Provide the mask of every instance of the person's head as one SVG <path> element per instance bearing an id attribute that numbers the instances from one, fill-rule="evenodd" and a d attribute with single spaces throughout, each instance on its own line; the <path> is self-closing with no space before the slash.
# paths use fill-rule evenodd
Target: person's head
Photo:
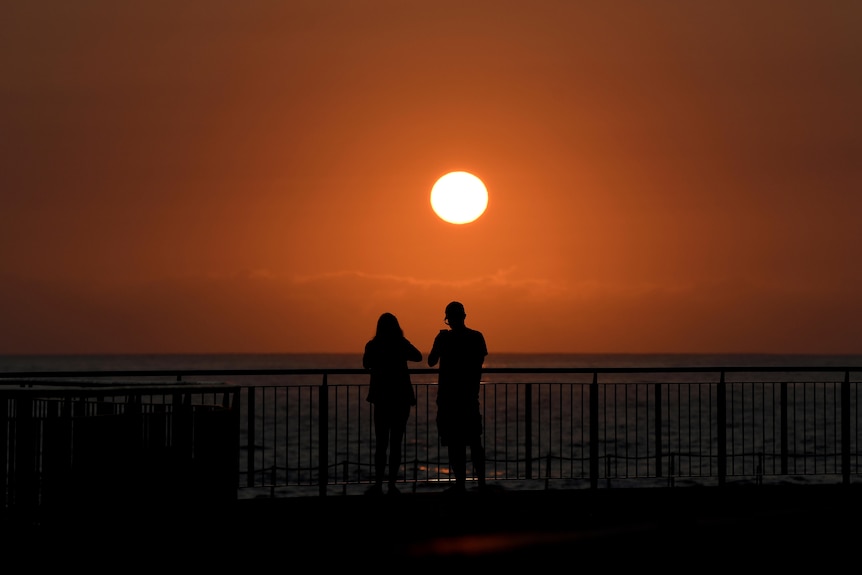
<path id="1" fill-rule="evenodd" d="M 397 319 L 396 316 L 388 312 L 384 312 L 378 319 L 375 338 L 390 338 L 403 336 L 403 332 Z"/>
<path id="2" fill-rule="evenodd" d="M 445 307 L 445 321 L 448 325 L 453 326 L 463 325 L 466 317 L 466 313 L 463 304 L 457 301 L 452 301 Z"/>

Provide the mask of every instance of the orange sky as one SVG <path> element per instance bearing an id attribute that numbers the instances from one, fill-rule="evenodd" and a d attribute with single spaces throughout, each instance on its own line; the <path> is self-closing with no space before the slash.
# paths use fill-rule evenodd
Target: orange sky
<path id="1" fill-rule="evenodd" d="M 493 352 L 694 352 L 862 353 L 862 73 L 862 3 L 842 1 L 618 2 L 505 1 L 215 1 L 11 0 L 0 12 L 0 353 L 360 352 L 383 311 L 397 314 L 408 338 L 427 354 L 449 300 L 465 303 L 468 325 L 483 331 Z M 434 180 L 451 170 L 468 170 L 483 179 L 489 191 L 489 208 L 478 221 L 460 227 L 438 219 L 428 199 Z"/>

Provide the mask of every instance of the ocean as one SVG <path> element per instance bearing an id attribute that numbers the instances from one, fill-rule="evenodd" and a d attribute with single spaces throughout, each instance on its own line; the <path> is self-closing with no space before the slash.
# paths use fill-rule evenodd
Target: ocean
<path id="1" fill-rule="evenodd" d="M 329 368 L 344 369 L 361 368 L 361 354 L 178 354 L 40 355 L 0 355 L 0 372 L 37 371 L 84 371 L 206 369 L 210 370 L 253 369 L 282 369 Z M 485 368 L 582 368 L 729 367 L 739 366 L 780 367 L 802 367 L 806 366 L 827 367 L 858 366 L 862 370 L 862 354 L 845 355 L 789 354 L 492 354 L 485 361 Z M 424 362 L 410 365 L 417 368 L 428 367 Z"/>

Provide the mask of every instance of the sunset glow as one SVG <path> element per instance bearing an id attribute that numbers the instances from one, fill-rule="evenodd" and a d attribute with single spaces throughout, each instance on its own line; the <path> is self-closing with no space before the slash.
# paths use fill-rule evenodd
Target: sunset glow
<path id="1" fill-rule="evenodd" d="M 493 353 L 855 353 L 862 349 L 862 242 L 861 35 L 862 2 L 753 0 L 740 9 L 709 2 L 611 2 L 386 1 L 169 3 L 11 2 L 0 17 L 0 263 L 0 354 L 65 353 L 358 353 L 384 310 L 396 314 L 408 338 L 427 353 L 449 300 L 462 301 Z M 471 214 L 436 215 L 428 196 L 440 175 L 463 170 L 479 176 L 488 189 Z"/>

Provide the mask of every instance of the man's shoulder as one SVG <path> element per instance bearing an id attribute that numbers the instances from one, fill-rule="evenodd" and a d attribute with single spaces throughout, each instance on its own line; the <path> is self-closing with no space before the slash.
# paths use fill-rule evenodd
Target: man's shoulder
<path id="1" fill-rule="evenodd" d="M 470 328 L 466 328 L 466 335 L 473 339 L 477 341 L 484 341 L 484 336 L 481 331 Z"/>

